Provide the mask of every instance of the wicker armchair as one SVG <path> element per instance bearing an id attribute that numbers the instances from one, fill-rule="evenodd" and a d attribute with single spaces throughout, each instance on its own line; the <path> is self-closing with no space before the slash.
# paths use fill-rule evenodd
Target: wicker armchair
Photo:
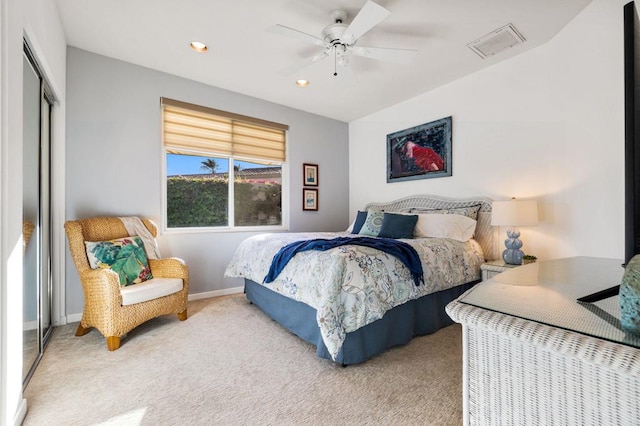
<path id="1" fill-rule="evenodd" d="M 168 295 L 138 303 L 123 305 L 118 273 L 107 269 L 91 269 L 86 252 L 85 241 L 103 241 L 126 237 L 128 233 L 121 220 L 116 217 L 102 217 L 65 222 L 65 229 L 71 254 L 82 284 L 84 293 L 84 311 L 75 336 L 86 335 L 92 327 L 97 329 L 106 337 L 108 350 L 113 351 L 119 349 L 121 336 L 150 319 L 167 314 L 176 314 L 181 321 L 187 320 L 188 272 L 188 268 L 182 260 L 177 258 L 149 259 L 149 267 L 154 278 L 180 278 L 183 282 L 182 290 Z M 143 218 L 143 223 L 154 238 L 157 234 L 157 227 L 150 221 Z"/>

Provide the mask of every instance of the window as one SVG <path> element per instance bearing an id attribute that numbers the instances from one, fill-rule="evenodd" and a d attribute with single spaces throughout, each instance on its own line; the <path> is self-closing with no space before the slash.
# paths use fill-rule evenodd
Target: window
<path id="1" fill-rule="evenodd" d="M 283 226 L 283 192 L 283 167 L 285 163 L 287 126 L 168 99 L 162 97 L 163 143 L 166 166 L 166 212 L 165 223 L 167 229 L 212 227 L 223 228 L 278 227 Z"/>

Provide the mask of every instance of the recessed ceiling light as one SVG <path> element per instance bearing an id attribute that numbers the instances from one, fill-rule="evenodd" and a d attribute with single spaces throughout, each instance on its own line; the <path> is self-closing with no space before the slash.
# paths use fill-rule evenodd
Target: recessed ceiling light
<path id="1" fill-rule="evenodd" d="M 307 87 L 309 85 L 309 81 L 304 79 L 298 79 L 295 84 L 299 87 Z"/>
<path id="2" fill-rule="evenodd" d="M 198 52 L 206 52 L 208 49 L 207 45 L 202 42 L 197 41 L 194 41 L 190 42 L 190 47 L 194 50 Z"/>

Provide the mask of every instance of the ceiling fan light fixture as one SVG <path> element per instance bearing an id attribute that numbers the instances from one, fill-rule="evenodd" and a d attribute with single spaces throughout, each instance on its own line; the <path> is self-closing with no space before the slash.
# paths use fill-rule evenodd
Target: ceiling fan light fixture
<path id="1" fill-rule="evenodd" d="M 309 86 L 309 81 L 305 79 L 299 79 L 294 83 L 299 87 L 305 87 Z"/>
<path id="2" fill-rule="evenodd" d="M 208 51 L 208 48 L 206 44 L 202 42 L 198 41 L 194 41 L 190 42 L 190 48 L 197 52 L 203 53 Z"/>

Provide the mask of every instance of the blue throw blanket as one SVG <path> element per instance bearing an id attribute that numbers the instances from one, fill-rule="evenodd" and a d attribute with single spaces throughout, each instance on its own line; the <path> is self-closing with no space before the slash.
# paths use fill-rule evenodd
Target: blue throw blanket
<path id="1" fill-rule="evenodd" d="M 334 239 L 319 239 L 298 241 L 287 245 L 279 250 L 273 259 L 269 271 L 264 280 L 265 284 L 274 281 L 290 260 L 296 253 L 311 250 L 325 251 L 339 246 L 350 245 L 357 245 L 369 247 L 377 249 L 394 256 L 400 260 L 410 271 L 416 286 L 424 282 L 422 265 L 419 257 L 415 249 L 407 243 L 388 238 L 377 238 L 361 237 L 357 238 L 345 237 L 339 237 Z"/>

